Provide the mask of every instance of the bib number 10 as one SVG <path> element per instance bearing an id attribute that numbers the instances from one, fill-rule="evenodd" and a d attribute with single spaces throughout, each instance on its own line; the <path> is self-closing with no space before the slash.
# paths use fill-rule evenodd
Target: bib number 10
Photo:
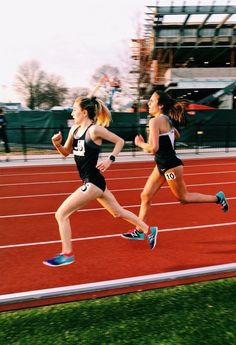
<path id="1" fill-rule="evenodd" d="M 170 173 L 165 173 L 165 176 L 166 180 L 172 180 L 176 179 L 176 176 L 174 172 L 168 172 Z"/>

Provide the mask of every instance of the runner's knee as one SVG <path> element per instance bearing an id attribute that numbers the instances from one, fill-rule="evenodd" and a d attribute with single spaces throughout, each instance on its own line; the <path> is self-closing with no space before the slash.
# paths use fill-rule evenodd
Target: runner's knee
<path id="1" fill-rule="evenodd" d="M 148 204 L 151 203 L 152 195 L 150 193 L 142 192 L 140 196 L 141 197 L 141 201 L 144 203 Z"/>
<path id="2" fill-rule="evenodd" d="M 59 210 L 57 210 L 55 214 L 55 217 L 57 221 L 60 221 L 61 217 Z"/>
<path id="3" fill-rule="evenodd" d="M 59 222 L 65 219 L 65 215 L 64 217 L 63 213 L 60 209 L 60 208 L 56 211 L 55 216 L 56 220 Z"/>

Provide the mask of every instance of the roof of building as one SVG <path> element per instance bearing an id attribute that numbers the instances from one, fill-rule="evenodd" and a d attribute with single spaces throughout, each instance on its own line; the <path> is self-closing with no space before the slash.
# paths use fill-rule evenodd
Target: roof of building
<path id="1" fill-rule="evenodd" d="M 205 65 L 220 66 L 231 64 L 230 55 L 236 44 L 236 6 L 226 5 L 223 6 L 215 5 L 208 6 L 199 4 L 194 6 L 187 5 L 184 1 L 182 6 L 176 6 L 174 3 L 169 6 L 147 6 L 148 9 L 146 21 L 147 21 L 145 35 L 146 39 L 154 34 L 154 43 L 152 55 L 154 60 L 157 56 L 163 63 L 167 63 L 171 60 L 174 67 L 200 67 Z"/>

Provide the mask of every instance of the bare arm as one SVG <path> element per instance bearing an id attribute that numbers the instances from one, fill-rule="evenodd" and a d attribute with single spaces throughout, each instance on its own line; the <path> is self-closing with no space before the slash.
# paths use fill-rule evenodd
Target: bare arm
<path id="1" fill-rule="evenodd" d="M 120 137 L 101 126 L 93 126 L 93 127 L 90 134 L 93 141 L 104 140 L 108 141 L 115 144 L 113 150 L 109 156 L 104 160 L 100 162 L 97 164 L 97 168 L 103 172 L 104 171 L 108 169 L 112 162 L 109 157 L 111 156 L 111 155 L 115 157 L 118 156 L 124 145 L 124 140 Z"/>
<path id="2" fill-rule="evenodd" d="M 67 156 L 71 153 L 73 144 L 73 135 L 74 127 L 72 127 L 69 132 L 68 136 L 64 145 L 60 144 L 62 143 L 62 135 L 60 131 L 52 136 L 52 143 L 59 153 L 66 157 Z"/>
<path id="3" fill-rule="evenodd" d="M 155 118 L 154 118 L 149 121 L 149 135 L 148 142 L 146 143 L 141 135 L 136 136 L 135 138 L 135 142 L 136 146 L 137 146 L 144 150 L 143 151 L 153 154 L 158 150 L 159 146 L 159 120 Z"/>
<path id="4" fill-rule="evenodd" d="M 178 130 L 174 127 L 175 137 L 175 139 L 179 139 L 180 138 L 180 134 Z"/>

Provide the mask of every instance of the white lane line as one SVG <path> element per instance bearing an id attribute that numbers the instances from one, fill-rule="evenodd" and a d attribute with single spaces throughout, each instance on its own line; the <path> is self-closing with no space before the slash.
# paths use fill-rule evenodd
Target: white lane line
<path id="1" fill-rule="evenodd" d="M 12 183 L 0 184 L 0 187 L 19 186 L 30 185 L 55 184 L 62 183 L 72 183 L 77 182 L 81 183 L 81 181 L 79 177 L 75 180 L 67 180 L 47 181 L 41 181 L 17 183 Z M 229 171 L 214 171 L 210 172 L 194 173 L 185 173 L 184 176 L 195 176 L 206 175 L 223 174 L 227 174 L 236 173 L 236 170 L 233 170 Z M 140 176 L 122 177 L 110 178 L 106 178 L 106 181 L 123 180 L 142 179 L 146 178 L 146 179 L 150 176 L 148 175 L 146 176 Z"/>
<path id="2" fill-rule="evenodd" d="M 10 215 L 2 215 L 1 214 L 0 219 L 11 218 L 24 217 L 41 216 L 45 216 L 53 214 L 55 214 L 55 211 L 51 211 L 47 212 L 31 213 L 14 214 Z M 99 208 L 87 208 L 78 210 L 77 212 L 83 212 L 100 211 L 105 211 L 107 210 L 101 207 L 102 208 L 97 207 Z M 164 203 L 153 203 L 152 206 L 159 206 L 170 205 L 179 204 L 179 202 L 166 202 Z M 138 205 L 126 205 L 128 206 L 122 205 L 122 207 L 127 208 L 133 208 L 140 207 L 140 204 L 136 204 Z"/>
<path id="3" fill-rule="evenodd" d="M 64 193 L 59 193 L 43 194 L 34 194 L 22 195 L 14 196 L 0 197 L 0 200 L 10 199 L 27 198 L 32 198 L 45 197 L 49 197 L 60 196 L 69 195 L 73 192 L 70 193 L 66 192 Z"/>
<path id="4" fill-rule="evenodd" d="M 130 277 L 126 278 L 82 284 L 52 288 L 28 291 L 18 293 L 4 294 L 0 296 L 0 305 L 18 303 L 60 297 L 82 294 L 103 291 L 118 289 L 136 286 L 177 280 L 218 274 L 223 273 L 236 272 L 236 263 L 227 263 L 227 264 L 208 266 L 183 270 L 147 275 Z"/>
<path id="5" fill-rule="evenodd" d="M 22 195 L 14 196 L 0 197 L 0 200 L 7 199 L 27 198 L 47 197 L 66 195 L 70 195 L 72 193 L 68 193 L 64 192 L 66 193 L 54 193 L 48 194 L 50 193 L 44 194 L 36 194 Z M 228 182 L 219 182 L 211 183 L 191 184 L 187 184 L 187 187 L 193 187 L 208 186 L 221 185 L 236 184 L 236 181 L 230 181 Z M 124 189 L 110 189 L 111 192 L 120 192 L 135 191 L 139 191 L 144 189 L 142 188 L 126 188 L 128 189 L 122 188 Z M 161 189 L 169 189 L 169 186 L 165 185 L 166 186 L 162 186 Z"/>
<path id="6" fill-rule="evenodd" d="M 55 211 L 47 211 L 49 212 L 30 213 L 15 214 L 5 215 L 0 215 L 0 219 L 9 218 L 25 217 L 40 216 L 44 216 L 48 215 L 55 214 Z M 153 203 L 152 206 L 157 206 L 176 205 L 180 205 L 180 202 L 176 201 L 177 202 L 167 202 L 157 203 Z M 82 212 L 101 211 L 106 211 L 106 209 L 102 208 L 88 208 L 84 209 L 81 209 L 76 212 Z M 127 208 L 133 208 L 140 207 L 140 204 L 135 204 L 137 205 L 122 205 L 122 207 Z M 236 198 L 236 197 L 227 197 L 227 200 L 235 200 Z"/>
<path id="7" fill-rule="evenodd" d="M 2 174 L 1 177 L 21 176 L 33 176 L 46 175 L 65 174 L 77 174 L 77 171 L 75 170 L 70 171 L 66 170 L 68 171 L 58 171 L 46 172 L 26 173 Z M 109 172 L 118 172 L 125 171 L 152 170 L 155 164 L 154 161 L 150 163 L 153 163 L 154 165 L 149 167 L 131 168 L 111 169 L 109 169 Z M 214 163 L 212 164 L 203 164 L 189 165 L 185 164 L 184 167 L 185 168 L 205 167 L 219 166 L 220 163 Z M 223 163 L 224 166 L 229 166 L 236 165 L 236 162 L 231 162 L 233 163 Z M 146 162 L 144 163 L 141 162 L 141 164 L 146 164 Z M 127 162 L 128 164 L 133 162 Z M 137 164 L 137 163 L 138 162 L 134 163 Z"/>
<path id="8" fill-rule="evenodd" d="M 0 216 L 0 219 L 11 218 L 25 217 L 42 216 L 51 215 L 56 213 L 54 212 L 40 212 L 42 213 L 38 212 L 40 213 L 33 213 L 21 214 L 5 215 Z M 92 210 L 94 211 L 97 209 Z M 82 211 L 84 210 L 79 210 Z"/>
<path id="9" fill-rule="evenodd" d="M 81 180 L 78 176 L 78 179 L 74 180 L 67 180 L 49 181 L 43 181 L 39 182 L 35 181 L 36 182 L 32 182 L 26 183 L 28 182 L 20 183 L 14 183 L 4 184 L 0 184 L 0 187 L 15 186 L 33 185 L 51 184 L 66 183 L 73 183 L 75 182 L 81 184 Z M 134 177 L 130 176 L 132 177 L 126 177 L 110 178 L 106 178 L 106 181 L 121 180 L 125 180 L 129 179 L 130 180 L 134 179 L 139 178 L 139 179 L 148 178 L 148 176 Z"/>
<path id="10" fill-rule="evenodd" d="M 0 219 L 9 218 L 25 217 L 40 216 L 44 216 L 48 215 L 55 214 L 55 211 L 50 211 L 48 212 L 30 213 L 15 214 L 5 215 L 0 215 Z M 180 205 L 180 202 L 176 201 L 177 202 L 167 202 L 157 203 L 153 203 L 152 206 L 157 206 L 176 205 Z M 103 208 L 89 208 L 85 209 L 81 209 L 76 212 L 82 212 L 101 211 L 107 211 Z M 137 205 L 122 205 L 122 207 L 127 208 L 133 208 L 140 207 L 140 204 L 135 204 Z M 235 200 L 236 198 L 236 197 L 227 197 L 227 200 Z"/>
<path id="11" fill-rule="evenodd" d="M 194 226 L 181 227 L 173 228 L 168 228 L 159 230 L 159 232 L 166 232 L 183 231 L 190 230 L 205 229 L 217 227 L 224 227 L 229 226 L 236 225 L 236 222 L 226 222 L 228 223 L 223 223 L 209 224 Z M 6 245 L 2 245 L 1 244 L 0 249 L 5 249 L 21 247 L 26 247 L 42 245 L 61 243 L 61 240 L 54 240 L 52 241 L 34 242 L 26 243 L 12 244 Z M 110 235 L 103 235 L 87 237 L 75 238 L 71 240 L 74 242 L 81 241 L 94 240 L 107 238 L 120 237 L 121 234 L 112 234 Z"/>

